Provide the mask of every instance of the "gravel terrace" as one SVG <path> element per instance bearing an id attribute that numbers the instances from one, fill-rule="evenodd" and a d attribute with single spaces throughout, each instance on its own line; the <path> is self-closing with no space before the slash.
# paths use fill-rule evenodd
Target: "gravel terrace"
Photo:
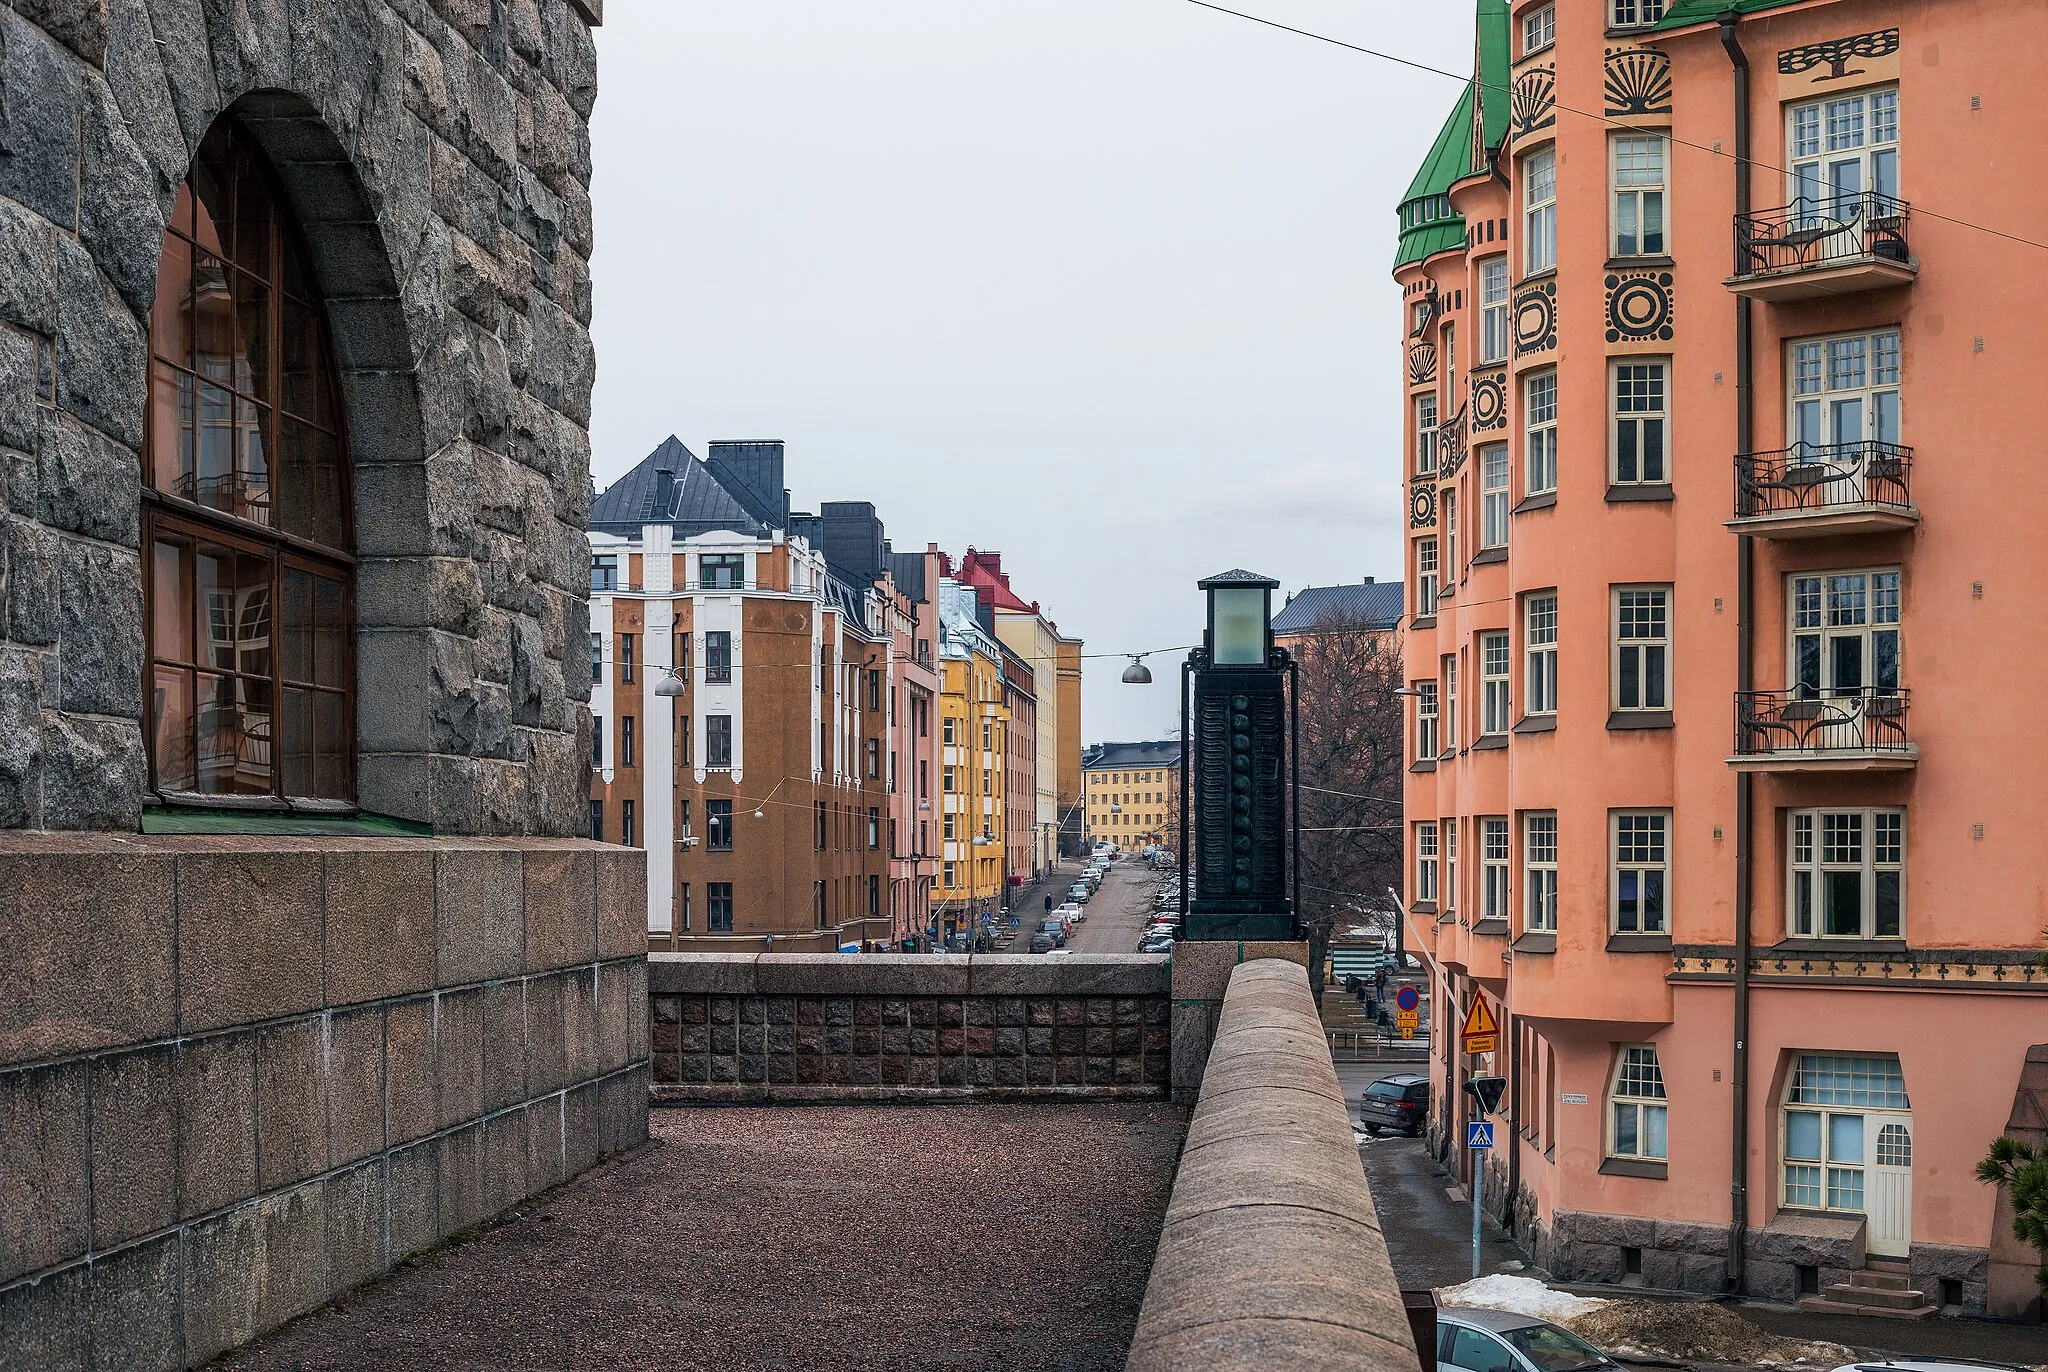
<path id="1" fill-rule="evenodd" d="M 217 1372 L 324 1372 L 328 1369 L 664 1369 L 785 1368 L 1114 1369 L 1122 1366 L 1157 1243 L 1186 1116 L 1165 1102 L 1123 1103 L 656 1109 L 650 1149 L 574 1183 L 466 1242 L 445 1248 L 213 1365 Z"/>

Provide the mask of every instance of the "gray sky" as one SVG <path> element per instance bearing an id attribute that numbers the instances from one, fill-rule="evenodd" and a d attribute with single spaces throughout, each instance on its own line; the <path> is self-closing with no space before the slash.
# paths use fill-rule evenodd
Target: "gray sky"
<path id="1" fill-rule="evenodd" d="M 615 0 L 598 35 L 600 86 L 593 127 L 596 205 L 594 477 L 605 486 L 673 431 L 702 456 L 708 439 L 783 438 L 797 508 L 836 498 L 874 500 L 898 548 L 1000 549 L 1015 586 L 1097 654 L 1188 645 L 1200 636 L 1199 577 L 1240 564 L 1297 587 L 1400 575 L 1394 207 L 1459 90 L 1454 82 L 1170 0 Z M 1233 7 L 1458 70 L 1470 66 L 1470 0 L 1244 0 Z M 1164 737 L 1177 726 L 1175 654 L 1153 658 L 1154 687 L 1120 686 L 1121 661 L 1088 662 L 1083 729 L 1088 741 Z"/>

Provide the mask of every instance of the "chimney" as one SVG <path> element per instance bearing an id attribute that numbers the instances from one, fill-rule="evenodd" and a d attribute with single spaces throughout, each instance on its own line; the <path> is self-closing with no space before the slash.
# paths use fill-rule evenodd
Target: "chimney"
<path id="1" fill-rule="evenodd" d="M 778 440 L 711 442 L 705 466 L 751 516 L 770 529 L 787 529 L 790 515 L 790 497 L 784 481 L 784 443 Z"/>
<path id="2" fill-rule="evenodd" d="M 1370 576 L 1366 576 L 1363 580 L 1363 585 L 1373 585 L 1375 581 L 1374 577 Z"/>

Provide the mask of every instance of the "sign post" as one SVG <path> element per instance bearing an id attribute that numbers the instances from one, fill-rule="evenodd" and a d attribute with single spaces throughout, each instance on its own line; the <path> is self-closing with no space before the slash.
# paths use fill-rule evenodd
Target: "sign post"
<path id="1" fill-rule="evenodd" d="M 1493 1148 L 1494 1126 L 1486 1117 L 1497 1113 L 1507 1082 L 1502 1076 L 1470 1077 L 1462 1088 L 1473 1100 L 1475 1117 L 1468 1121 L 1466 1147 L 1472 1154 L 1472 1274 L 1475 1279 L 1481 1275 L 1482 1208 L 1484 1153 Z M 1468 1016 L 1465 1033 L 1469 1043 L 1472 1032 L 1472 1017 Z M 1483 1006 L 1483 1001 L 1475 999 L 1475 1010 Z"/>

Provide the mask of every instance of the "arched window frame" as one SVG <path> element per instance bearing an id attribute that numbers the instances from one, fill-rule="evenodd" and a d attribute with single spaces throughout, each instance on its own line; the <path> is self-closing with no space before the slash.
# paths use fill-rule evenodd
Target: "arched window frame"
<path id="1" fill-rule="evenodd" d="M 350 450 L 327 313 L 287 197 L 255 141 L 225 117 L 209 132 L 181 186 L 160 257 L 158 291 L 150 322 L 149 407 L 144 428 L 142 503 L 146 726 L 151 788 L 161 800 L 184 804 L 351 810 L 357 794 L 353 492 Z M 198 298 L 202 258 L 227 298 L 234 347 L 207 353 Z M 206 414 L 226 411 L 229 461 L 226 477 L 205 476 Z M 211 599 L 202 618 L 202 572 L 208 563 L 231 567 L 225 602 L 219 577 L 203 583 Z M 233 609 L 233 638 L 208 633 L 223 602 Z M 223 214 L 201 223 L 210 192 Z"/>

